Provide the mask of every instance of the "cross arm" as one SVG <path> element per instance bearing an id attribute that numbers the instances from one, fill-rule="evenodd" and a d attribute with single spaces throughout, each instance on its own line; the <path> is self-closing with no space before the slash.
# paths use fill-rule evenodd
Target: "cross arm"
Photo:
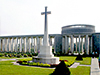
<path id="1" fill-rule="evenodd" d="M 45 13 L 46 12 L 42 12 L 41 15 L 44 15 Z"/>
<path id="2" fill-rule="evenodd" d="M 48 10 L 47 14 L 51 14 L 50 10 L 49 12 Z"/>
<path id="3" fill-rule="evenodd" d="M 49 11 L 47 12 L 42 12 L 41 15 L 44 15 L 45 13 L 50 14 L 52 13 Z"/>

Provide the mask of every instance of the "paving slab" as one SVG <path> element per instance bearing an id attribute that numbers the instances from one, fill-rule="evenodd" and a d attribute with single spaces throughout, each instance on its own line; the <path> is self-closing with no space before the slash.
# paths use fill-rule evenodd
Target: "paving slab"
<path id="1" fill-rule="evenodd" d="M 87 66 L 91 67 L 91 65 L 84 65 L 80 64 L 79 66 L 86 66 L 89 67 Z"/>
<path id="2" fill-rule="evenodd" d="M 13 60 L 17 60 L 15 59 L 1 59 L 0 61 L 4 61 Z"/>
<path id="3" fill-rule="evenodd" d="M 70 68 L 75 68 L 81 64 L 76 62 L 74 64 L 69 67 Z"/>
<path id="4" fill-rule="evenodd" d="M 100 72 L 98 60 L 97 58 L 92 58 L 91 62 L 91 66 L 90 75 L 100 75 Z"/>

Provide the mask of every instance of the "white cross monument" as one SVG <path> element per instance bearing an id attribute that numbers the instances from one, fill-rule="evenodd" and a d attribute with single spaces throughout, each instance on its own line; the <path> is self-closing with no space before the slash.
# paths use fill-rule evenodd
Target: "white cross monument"
<path id="1" fill-rule="evenodd" d="M 53 64 L 59 64 L 59 57 L 54 57 L 53 53 L 52 52 L 52 46 L 49 45 L 48 38 L 48 31 L 47 18 L 47 14 L 51 14 L 51 12 L 47 12 L 47 7 L 45 7 L 45 12 L 40 13 L 43 15 L 45 14 L 45 21 L 44 32 L 43 45 L 44 46 L 40 46 L 40 52 L 37 57 L 33 58 L 33 63 L 35 61 L 44 63 Z"/>

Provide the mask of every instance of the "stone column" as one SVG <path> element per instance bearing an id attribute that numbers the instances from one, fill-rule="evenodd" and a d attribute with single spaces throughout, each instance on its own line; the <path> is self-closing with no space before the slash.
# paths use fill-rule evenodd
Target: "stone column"
<path id="1" fill-rule="evenodd" d="M 42 40 L 40 36 L 38 39 L 38 49 L 40 52 L 40 47 L 42 44 Z"/>
<path id="2" fill-rule="evenodd" d="M 69 49 L 69 37 L 67 37 L 67 50 L 70 50 Z M 68 52 L 69 51 L 67 51 L 67 52 Z"/>
<path id="3" fill-rule="evenodd" d="M 83 54 L 83 36 L 81 39 L 81 48 Z"/>
<path id="4" fill-rule="evenodd" d="M 28 48 L 29 46 L 28 50 L 29 48 L 29 53 L 31 53 L 31 40 L 30 42 L 31 38 L 28 38 Z"/>
<path id="5" fill-rule="evenodd" d="M 86 35 L 85 37 L 85 53 L 86 51 Z"/>
<path id="6" fill-rule="evenodd" d="M 4 48 L 5 44 L 4 46 L 5 42 L 4 44 L 4 37 L 2 40 L 2 52 L 4 52 Z"/>
<path id="7" fill-rule="evenodd" d="M 71 51 L 73 54 L 74 46 L 74 39 L 72 34 L 71 36 Z"/>
<path id="8" fill-rule="evenodd" d="M 1 51 L 1 37 L 0 39 L 0 53 Z"/>
<path id="9" fill-rule="evenodd" d="M 14 38 L 12 38 L 11 43 L 11 52 L 15 51 L 14 50 L 14 46 L 13 48 L 14 44 Z"/>
<path id="10" fill-rule="evenodd" d="M 65 38 L 63 36 L 62 41 L 62 53 L 65 53 L 65 45 L 64 47 L 65 42 Z"/>
<path id="11" fill-rule="evenodd" d="M 56 44 L 55 46 L 56 43 L 56 39 L 55 41 L 56 37 L 55 35 L 54 40 L 54 53 L 56 53 Z"/>
<path id="12" fill-rule="evenodd" d="M 9 38 L 9 50 L 11 53 L 11 38 Z"/>
<path id="13" fill-rule="evenodd" d="M 80 34 L 79 36 L 79 55 L 80 53 Z"/>
<path id="14" fill-rule="evenodd" d="M 8 49 L 7 47 L 8 45 L 7 40 L 9 39 L 4 38 L 4 44 L 5 42 L 4 50 L 5 52 L 9 50 Z"/>
<path id="15" fill-rule="evenodd" d="M 86 35 L 86 53 L 89 54 L 89 50 L 88 43 L 88 35 Z"/>
<path id="16" fill-rule="evenodd" d="M 52 37 L 49 37 L 49 43 L 51 47 L 52 45 Z"/>
<path id="17" fill-rule="evenodd" d="M 20 52 L 22 52 L 22 40 L 23 38 L 21 36 L 20 41 Z"/>
<path id="18" fill-rule="evenodd" d="M 40 43 L 39 41 L 41 47 L 42 45 L 42 38 L 40 36 Z"/>
<path id="19" fill-rule="evenodd" d="M 36 40 L 37 44 L 36 42 L 37 49 L 37 53 L 39 50 L 39 37 L 36 37 Z"/>
<path id="20" fill-rule="evenodd" d="M 9 49 L 9 39 L 11 38 L 8 38 L 7 41 L 7 50 L 6 48 L 7 52 L 11 51 Z"/>
<path id="21" fill-rule="evenodd" d="M 15 52 L 15 38 L 13 38 L 13 52 Z"/>
<path id="22" fill-rule="evenodd" d="M 24 52 L 28 52 L 27 49 L 27 44 L 28 40 L 27 42 L 28 37 L 25 37 L 25 48 Z"/>
<path id="23" fill-rule="evenodd" d="M 11 39 L 9 37 L 9 50 L 11 53 Z"/>
<path id="24" fill-rule="evenodd" d="M 93 36 L 89 37 L 89 50 L 91 54 L 92 52 L 92 37 Z"/>
<path id="25" fill-rule="evenodd" d="M 29 43 L 30 41 L 28 36 L 27 41 L 27 52 L 29 52 L 29 47 L 30 49 Z"/>
<path id="26" fill-rule="evenodd" d="M 36 38 L 34 38 L 34 50 L 35 54 L 37 51 L 36 42 Z"/>
<path id="27" fill-rule="evenodd" d="M 31 37 L 31 52 L 33 52 L 33 37 Z"/>
<path id="28" fill-rule="evenodd" d="M 67 46 L 68 48 L 67 44 L 68 46 L 67 37 L 66 35 L 65 37 L 65 54 L 66 54 L 68 50 Z"/>
<path id="29" fill-rule="evenodd" d="M 77 51 L 77 36 L 76 38 L 76 53 Z"/>
<path id="30" fill-rule="evenodd" d="M 15 53 L 15 39 L 13 37 L 13 50 Z"/>
<path id="31" fill-rule="evenodd" d="M 18 37 L 16 37 L 15 48 L 15 52 L 18 52 Z"/>
<path id="32" fill-rule="evenodd" d="M 24 37 L 23 39 L 24 47 L 23 51 L 25 54 L 26 50 L 26 45 L 25 47 L 26 43 L 25 40 L 26 42 L 26 38 Z"/>

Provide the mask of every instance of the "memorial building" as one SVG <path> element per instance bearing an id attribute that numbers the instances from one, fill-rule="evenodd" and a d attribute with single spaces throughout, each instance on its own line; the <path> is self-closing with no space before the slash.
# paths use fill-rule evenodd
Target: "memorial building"
<path id="1" fill-rule="evenodd" d="M 100 39 L 100 33 L 95 33 L 95 26 L 91 25 L 81 24 L 77 24 L 73 25 L 69 25 L 62 27 L 62 29 L 61 34 L 49 34 L 49 43 L 52 47 L 53 44 L 54 52 L 61 52 L 66 54 L 69 51 L 73 52 L 71 53 L 77 52 L 81 53 L 85 51 L 87 55 L 88 54 L 89 54 L 93 52 L 94 50 L 97 51 L 99 50 L 100 42 L 99 43 Z M 43 45 L 43 36 L 42 34 L 40 35 L 24 35 L 20 36 L 22 35 L 18 36 L 0 36 L 0 52 L 32 52 L 33 49 L 35 51 L 33 52 L 38 52 L 40 50 L 40 46 Z"/>
<path id="2" fill-rule="evenodd" d="M 46 29 L 48 29 L 47 27 L 45 30 L 46 32 L 44 34 L 46 35 L 40 34 L 42 35 L 24 35 L 20 36 L 22 35 L 17 36 L 19 35 L 13 36 L 0 36 L 0 52 L 25 52 L 23 53 L 29 52 L 29 53 L 33 52 L 38 53 L 40 51 L 40 47 L 44 44 L 48 46 L 48 44 L 51 46 L 53 46 L 53 50 L 55 53 L 59 53 L 58 52 L 66 54 L 70 52 L 70 53 L 74 54 L 75 53 L 86 53 L 88 55 L 92 53 L 94 51 L 95 51 L 99 52 L 100 50 L 100 33 L 96 33 L 95 30 L 95 26 L 86 24 L 76 24 L 72 25 L 67 25 L 63 27 L 62 26 L 61 34 L 48 34 L 48 35 L 47 37 L 47 33 Z M 52 12 L 48 12 L 46 11 L 40 14 L 50 13 L 49 14 Z M 46 25 L 44 26 L 46 27 Z M 49 44 L 48 42 L 49 40 Z M 46 21 L 45 22 L 46 24 Z M 44 42 L 46 43 L 43 43 Z"/>

